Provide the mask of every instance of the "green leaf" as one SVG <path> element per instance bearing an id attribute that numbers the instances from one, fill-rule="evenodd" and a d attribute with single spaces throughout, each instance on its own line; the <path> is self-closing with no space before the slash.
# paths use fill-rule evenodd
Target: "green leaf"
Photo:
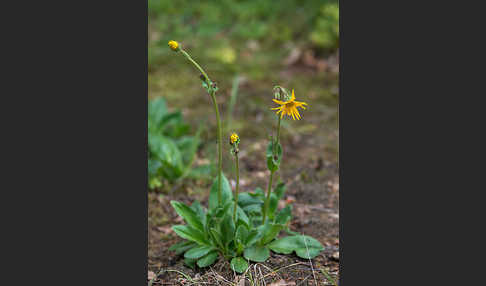
<path id="1" fill-rule="evenodd" d="M 222 204 L 224 205 L 228 202 L 232 201 L 233 197 L 231 188 L 229 183 L 227 179 L 223 173 L 221 175 L 222 186 L 221 189 Z M 218 207 L 218 178 L 217 175 L 213 182 L 210 192 L 209 201 L 209 206 L 210 210 L 212 210 Z"/>
<path id="2" fill-rule="evenodd" d="M 197 265 L 202 268 L 205 267 L 206 267 L 212 264 L 216 261 L 218 257 L 218 253 L 215 251 L 209 253 L 208 254 L 201 258 L 197 261 Z"/>
<path id="3" fill-rule="evenodd" d="M 282 199 L 283 196 L 285 192 L 286 188 L 285 184 L 283 182 L 279 182 L 275 189 L 274 190 L 275 195 L 277 196 L 278 200 Z"/>
<path id="4" fill-rule="evenodd" d="M 263 236 L 261 242 L 262 244 L 266 244 L 272 241 L 284 227 L 285 226 L 277 224 L 269 223 L 267 222 L 264 227 L 263 230 Z"/>
<path id="5" fill-rule="evenodd" d="M 151 124 L 155 127 L 159 127 L 162 119 L 167 113 L 168 112 L 165 100 L 161 97 L 159 97 L 155 99 L 148 102 L 148 115 L 149 127 Z"/>
<path id="6" fill-rule="evenodd" d="M 267 245 L 273 251 L 277 253 L 285 254 L 289 254 L 293 252 L 296 248 L 300 247 L 296 245 L 297 241 L 297 236 L 286 236 L 288 237 L 281 238 L 274 241 Z"/>
<path id="7" fill-rule="evenodd" d="M 268 211 L 268 216 L 270 220 L 273 220 L 275 217 L 275 213 L 277 209 L 278 203 L 278 199 L 276 195 L 272 192 L 270 195 L 270 199 Z"/>
<path id="8" fill-rule="evenodd" d="M 178 255 L 196 246 L 197 246 L 197 244 L 191 241 L 183 241 L 181 242 L 173 245 L 168 249 L 171 251 L 175 251 L 176 253 L 176 255 Z"/>
<path id="9" fill-rule="evenodd" d="M 321 251 L 320 249 L 314 248 L 300 248 L 296 250 L 296 252 L 297 256 L 307 259 L 311 259 L 317 256 Z"/>
<path id="10" fill-rule="evenodd" d="M 222 234 L 223 238 L 223 242 L 227 245 L 234 239 L 235 229 L 235 227 L 232 216 L 228 213 L 224 218 L 220 226 L 220 231 Z"/>
<path id="11" fill-rule="evenodd" d="M 178 148 L 173 140 L 169 138 L 165 137 L 160 134 L 151 134 L 148 139 L 149 154 L 152 154 L 152 159 L 160 161 L 162 165 L 158 170 L 162 173 L 163 176 L 169 180 L 174 180 L 182 175 L 183 169 L 182 156 Z"/>
<path id="12" fill-rule="evenodd" d="M 189 207 L 182 203 L 172 200 L 170 203 L 174 208 L 179 215 L 191 226 L 203 232 L 204 232 L 204 227 L 201 220 L 195 212 Z"/>
<path id="13" fill-rule="evenodd" d="M 184 264 L 191 268 L 192 269 L 196 268 L 195 267 L 196 259 L 184 258 Z"/>
<path id="14" fill-rule="evenodd" d="M 245 207 L 254 204 L 261 204 L 264 202 L 258 197 L 253 196 L 246 192 L 243 193 L 240 193 L 238 196 L 238 205 L 242 207 Z"/>
<path id="15" fill-rule="evenodd" d="M 214 247 L 210 246 L 202 245 L 203 246 L 198 246 L 191 249 L 184 254 L 184 257 L 187 258 L 191 258 L 196 259 L 201 257 L 209 253 L 210 251 L 215 250 Z"/>
<path id="16" fill-rule="evenodd" d="M 190 226 L 186 225 L 174 225 L 176 226 L 172 226 L 172 228 L 176 234 L 185 239 L 196 242 L 197 243 L 203 245 L 209 245 L 205 238 L 204 233 Z"/>
<path id="17" fill-rule="evenodd" d="M 238 223 L 240 222 L 238 221 L 243 221 L 246 226 L 250 227 L 250 220 L 246 214 L 243 210 L 243 209 L 238 206 L 237 205 L 237 209 L 236 218 Z M 233 206 L 234 208 L 234 205 Z"/>
<path id="18" fill-rule="evenodd" d="M 239 273 L 243 273 L 248 268 L 248 264 L 246 260 L 244 258 L 240 257 L 236 257 L 232 259 L 230 265 L 231 265 L 231 269 Z"/>
<path id="19" fill-rule="evenodd" d="M 253 204 L 251 205 L 250 205 L 243 207 L 243 209 L 246 213 L 251 214 L 258 214 L 262 212 L 262 204 Z"/>
<path id="20" fill-rule="evenodd" d="M 190 178 L 197 179 L 209 177 L 211 173 L 211 166 L 210 164 L 207 164 L 203 165 L 197 166 L 193 168 L 188 172 L 187 177 Z"/>
<path id="21" fill-rule="evenodd" d="M 181 152 L 183 164 L 186 169 L 190 163 L 192 163 L 194 157 L 197 150 L 197 148 L 199 144 L 199 139 L 196 135 L 196 137 L 188 136 L 184 136 L 176 141 L 177 146 Z"/>
<path id="22" fill-rule="evenodd" d="M 257 262 L 263 262 L 267 260 L 270 254 L 269 249 L 265 246 L 260 246 L 254 245 L 250 247 L 245 249 L 244 253 L 244 257 L 250 260 Z"/>
<path id="23" fill-rule="evenodd" d="M 244 244 L 246 241 L 248 237 L 249 233 L 249 231 L 247 227 L 243 225 L 240 225 L 237 229 L 235 236 L 236 238 L 239 242 Z"/>
<path id="24" fill-rule="evenodd" d="M 234 206 L 233 202 L 230 201 L 223 205 L 223 207 L 219 206 L 214 209 L 210 212 L 210 215 L 214 218 L 221 218 L 228 214 L 229 214 L 229 210 Z"/>
<path id="25" fill-rule="evenodd" d="M 263 235 L 263 233 L 262 232 L 255 229 L 251 231 L 250 232 L 248 235 L 244 244 L 247 246 L 250 246 L 257 242 Z"/>
<path id="26" fill-rule="evenodd" d="M 295 236 L 288 236 L 274 241 L 267 245 L 273 252 L 279 253 L 288 254 L 295 251 L 298 256 L 302 258 L 311 259 L 318 255 L 324 248 L 320 242 L 309 236 L 297 235 Z"/>
<path id="27" fill-rule="evenodd" d="M 258 197 L 260 197 L 262 201 L 265 199 L 265 194 L 263 190 L 259 187 L 257 187 L 254 192 L 255 193 L 250 193 L 250 195 Z"/>
<path id="28" fill-rule="evenodd" d="M 203 225 L 204 227 L 206 223 L 206 214 L 204 209 L 200 203 L 200 202 L 196 200 L 196 201 L 193 202 L 190 208 L 194 211 L 199 219 Z"/>
<path id="29" fill-rule="evenodd" d="M 285 225 L 291 218 L 291 212 L 292 208 L 291 205 L 287 205 L 286 207 L 279 211 L 275 219 L 275 223 Z"/>
<path id="30" fill-rule="evenodd" d="M 270 171 L 278 171 L 282 156 L 282 148 L 280 142 L 278 145 L 276 149 L 276 154 L 273 154 L 273 146 L 274 142 L 272 140 L 267 146 L 266 154 L 267 160 L 267 166 Z"/>
<path id="31" fill-rule="evenodd" d="M 211 227 L 210 232 L 216 245 L 219 245 L 219 247 L 224 248 L 224 245 L 222 235 L 216 228 L 212 228 Z"/>

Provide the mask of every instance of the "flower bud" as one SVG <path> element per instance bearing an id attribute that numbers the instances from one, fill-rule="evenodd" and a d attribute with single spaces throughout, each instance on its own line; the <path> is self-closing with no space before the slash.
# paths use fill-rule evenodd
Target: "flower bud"
<path id="1" fill-rule="evenodd" d="M 280 86 L 275 86 L 273 89 L 274 94 L 274 98 L 278 100 L 285 101 L 287 101 L 291 99 L 291 96 L 288 91 L 284 88 Z"/>
<path id="2" fill-rule="evenodd" d="M 179 47 L 179 43 L 176 41 L 171 40 L 171 41 L 168 42 L 168 46 L 174 51 L 178 51 Z"/>
<path id="3" fill-rule="evenodd" d="M 239 142 L 239 137 L 236 133 L 232 133 L 230 137 L 230 145 L 232 145 L 236 142 Z"/>

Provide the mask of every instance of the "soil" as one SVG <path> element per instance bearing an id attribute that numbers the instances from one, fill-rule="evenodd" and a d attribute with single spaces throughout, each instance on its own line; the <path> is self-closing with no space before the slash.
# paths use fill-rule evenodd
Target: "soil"
<path id="1" fill-rule="evenodd" d="M 181 224 L 182 220 L 169 204 L 170 200 L 176 200 L 189 204 L 197 199 L 207 206 L 208 192 L 210 183 L 206 180 L 193 180 L 185 183 L 171 192 L 166 190 L 149 193 L 149 237 L 148 260 L 149 279 L 154 273 L 157 277 L 152 281 L 152 285 L 252 285 L 249 280 L 250 273 L 257 285 L 320 285 L 334 285 L 321 271 L 325 270 L 337 283 L 339 275 L 339 189 L 337 148 L 338 142 L 337 113 L 337 105 L 333 106 L 319 100 L 318 96 L 311 98 L 299 95 L 296 90 L 297 100 L 308 101 L 309 108 L 301 112 L 302 120 L 294 121 L 286 119 L 281 129 L 281 141 L 284 151 L 281 168 L 276 176 L 286 183 L 285 200 L 294 201 L 290 229 L 313 237 L 320 241 L 325 248 L 319 255 L 310 261 L 293 255 L 281 255 L 271 252 L 271 256 L 265 263 L 252 263 L 244 280 L 230 269 L 228 262 L 221 259 L 210 267 L 192 269 L 183 265 L 183 255 L 177 256 L 167 248 L 182 240 L 169 228 L 175 224 Z M 275 116 L 267 110 L 270 103 L 260 107 L 261 102 L 269 102 L 269 91 L 261 92 L 250 86 L 241 86 L 241 93 L 251 95 L 252 99 L 244 102 L 239 97 L 234 117 L 235 125 L 241 139 L 240 148 L 240 191 L 252 191 L 258 186 L 265 190 L 268 183 L 269 173 L 266 169 L 265 148 L 268 141 L 267 135 L 276 123 Z M 183 110 L 183 115 L 194 124 L 204 114 L 209 121 L 208 126 L 213 127 L 212 114 L 207 114 L 210 104 L 209 100 L 203 104 L 204 110 L 176 105 L 178 100 L 169 100 L 169 106 L 175 106 Z M 211 128 L 206 143 L 199 152 L 199 158 L 207 158 L 215 155 L 216 145 L 211 146 L 216 134 Z M 235 177 L 228 156 L 224 162 L 225 175 L 231 180 Z M 246 123 L 237 118 L 251 118 Z M 224 151 L 229 154 L 228 145 Z M 226 118 L 224 111 L 222 118 Z M 205 94 L 199 93 L 199 97 Z"/>

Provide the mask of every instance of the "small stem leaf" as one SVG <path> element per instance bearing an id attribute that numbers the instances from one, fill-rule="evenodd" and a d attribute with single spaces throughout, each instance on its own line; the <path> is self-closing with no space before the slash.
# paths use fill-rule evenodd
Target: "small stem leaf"
<path id="1" fill-rule="evenodd" d="M 278 200 L 282 199 L 283 196 L 285 192 L 286 188 L 285 183 L 281 182 L 280 181 L 274 190 L 275 195 L 277 196 Z"/>
<path id="2" fill-rule="evenodd" d="M 275 221 L 275 223 L 285 225 L 291 218 L 291 212 L 292 208 L 291 205 L 287 205 L 286 207 L 280 210 L 276 216 Z"/>
<path id="3" fill-rule="evenodd" d="M 273 221 L 273 220 L 275 217 L 275 213 L 277 209 L 278 203 L 278 199 L 276 195 L 272 192 L 270 195 L 270 198 L 268 212 L 268 218 Z"/>
<path id="4" fill-rule="evenodd" d="M 274 142 L 272 141 L 271 140 L 267 146 L 266 154 L 267 160 L 267 166 L 270 171 L 276 171 L 280 168 L 279 167 L 282 157 L 282 148 L 281 144 L 278 144 L 276 150 L 277 148 L 276 154 L 274 154 L 273 150 L 273 146 Z"/>

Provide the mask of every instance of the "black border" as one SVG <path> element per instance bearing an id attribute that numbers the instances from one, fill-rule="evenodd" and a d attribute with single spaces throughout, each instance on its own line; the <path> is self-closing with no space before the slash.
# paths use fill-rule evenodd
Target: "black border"
<path id="1" fill-rule="evenodd" d="M 10 112 L 3 121 L 7 126 L 2 134 L 5 154 L 2 159 L 6 171 L 2 177 L 3 203 L 4 216 L 8 221 L 2 230 L 5 249 L 1 255 L 9 263 L 2 276 L 2 280 L 10 278 L 14 283 L 1 283 L 5 285 L 25 284 L 94 285 L 146 285 L 148 236 L 147 216 L 147 162 L 148 28 L 147 1 L 86 1 L 69 3 L 59 1 L 36 3 L 10 3 L 18 6 L 3 10 L 12 17 L 2 39 L 8 51 L 2 53 L 6 58 L 2 65 L 6 72 L 2 86 L 8 89 L 3 92 L 2 116 Z"/>

